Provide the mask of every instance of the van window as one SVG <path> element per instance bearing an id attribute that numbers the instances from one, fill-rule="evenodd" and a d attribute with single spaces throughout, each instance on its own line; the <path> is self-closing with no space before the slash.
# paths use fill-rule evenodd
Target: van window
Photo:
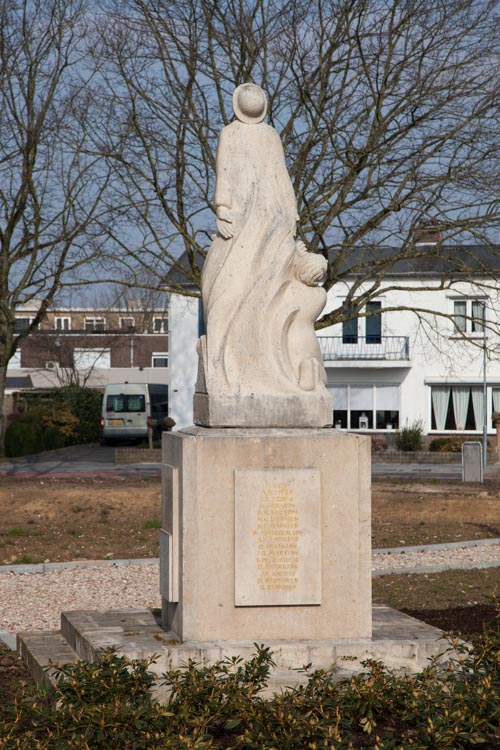
<path id="1" fill-rule="evenodd" d="M 106 403 L 106 411 L 121 412 L 145 412 L 145 396 L 142 394 L 118 394 L 114 395 L 108 395 Z"/>

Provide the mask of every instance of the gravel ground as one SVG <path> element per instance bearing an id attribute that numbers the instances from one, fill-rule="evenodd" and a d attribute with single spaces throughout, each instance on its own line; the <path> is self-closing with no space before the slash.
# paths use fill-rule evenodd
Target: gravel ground
<path id="1" fill-rule="evenodd" d="M 152 607 L 160 607 L 158 563 L 137 565 L 100 567 L 74 567 L 42 573 L 25 573 L 9 572 L 0 574 L 0 629 L 12 634 L 22 631 L 39 630 L 58 630 L 60 623 L 60 613 L 65 610 Z M 437 567 L 480 567 L 493 564 L 500 566 L 500 544 L 487 544 L 483 546 L 442 549 L 415 551 L 403 551 L 373 555 L 373 570 L 376 575 L 395 571 L 401 572 L 424 568 L 433 569 Z"/>
<path id="2" fill-rule="evenodd" d="M 87 609 L 100 609 L 150 607 L 161 607 L 161 598 L 159 592 L 159 570 L 157 564 L 112 567 L 95 567 L 71 568 L 39 574 L 21 573 L 7 573 L 0 575 L 0 628 L 12 634 L 22 631 L 39 630 L 57 630 L 60 626 L 60 611 Z"/>
<path id="3" fill-rule="evenodd" d="M 443 548 L 443 545 L 438 545 L 439 549 L 415 551 L 401 551 L 372 555 L 372 569 L 374 573 L 379 575 L 390 571 L 395 572 L 425 568 L 443 567 L 444 568 L 480 567 L 493 564 L 500 566 L 500 544 L 486 544 L 478 546 L 451 548 Z"/>

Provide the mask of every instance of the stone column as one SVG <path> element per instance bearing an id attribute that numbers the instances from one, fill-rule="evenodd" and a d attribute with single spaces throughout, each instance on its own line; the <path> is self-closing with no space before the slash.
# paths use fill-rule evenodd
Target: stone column
<path id="1" fill-rule="evenodd" d="M 370 439 L 332 430 L 214 429 L 195 427 L 163 435 L 164 487 L 161 562 L 161 590 L 163 602 L 163 627 L 176 633 L 182 641 L 241 640 L 264 642 L 278 639 L 369 638 L 371 634 Z"/>

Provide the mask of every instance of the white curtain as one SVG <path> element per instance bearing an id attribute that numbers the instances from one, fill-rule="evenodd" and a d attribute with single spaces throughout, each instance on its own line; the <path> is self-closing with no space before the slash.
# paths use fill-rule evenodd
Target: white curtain
<path id="1" fill-rule="evenodd" d="M 452 394 L 456 425 L 456 430 L 464 430 L 467 417 L 467 413 L 469 401 L 470 386 L 453 386 Z"/>
<path id="2" fill-rule="evenodd" d="M 360 385 L 358 386 L 351 385 L 350 390 L 350 407 L 351 411 L 360 410 L 373 410 L 373 385 L 365 386 Z"/>
<path id="3" fill-rule="evenodd" d="M 472 303 L 472 331 L 477 332 L 484 332 L 485 310 L 485 304 L 483 301 L 474 300 Z"/>
<path id="4" fill-rule="evenodd" d="M 500 412 L 500 389 L 494 389 L 492 390 L 493 402 L 493 410 L 497 412 Z"/>
<path id="5" fill-rule="evenodd" d="M 333 399 L 333 407 L 335 411 L 343 410 L 347 410 L 347 406 L 348 402 L 347 397 L 347 386 L 336 386 L 329 386 L 328 389 Z"/>
<path id="6" fill-rule="evenodd" d="M 450 386 L 432 386 L 432 403 L 434 410 L 436 429 L 441 431 L 445 429 L 446 418 L 447 414 L 450 394 Z"/>
<path id="7" fill-rule="evenodd" d="M 474 415 L 475 419 L 475 426 L 476 430 L 481 430 L 483 426 L 484 420 L 484 394 L 482 386 L 472 386 L 471 389 L 471 394 L 472 398 Z"/>
<path id="8" fill-rule="evenodd" d="M 376 385 L 376 406 L 377 410 L 386 411 L 399 411 L 399 386 L 386 386 Z"/>

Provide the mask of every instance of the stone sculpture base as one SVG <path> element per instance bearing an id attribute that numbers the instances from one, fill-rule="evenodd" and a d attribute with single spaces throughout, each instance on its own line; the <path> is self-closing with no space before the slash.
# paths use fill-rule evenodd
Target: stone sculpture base
<path id="1" fill-rule="evenodd" d="M 224 641 L 217 640 L 177 643 L 174 633 L 165 632 L 159 625 L 159 612 L 140 609 L 93 611 L 86 610 L 62 613 L 60 631 L 18 633 L 18 650 L 28 668 L 38 683 L 48 683 L 55 678 L 50 662 L 58 664 L 74 663 L 79 659 L 95 662 L 105 648 L 114 647 L 118 653 L 131 659 L 155 657 L 155 663 L 148 668 L 158 675 L 160 684 L 156 689 L 161 699 L 161 675 L 168 670 L 182 668 L 190 659 L 202 666 L 208 666 L 219 660 L 239 656 L 244 659 L 250 659 L 256 652 L 255 642 L 242 640 Z M 449 645 L 438 629 L 384 606 L 374 606 L 373 611 L 373 633 L 371 638 L 304 640 L 262 640 L 271 650 L 276 667 L 272 669 L 266 694 L 275 692 L 285 686 L 292 686 L 307 682 L 307 676 L 301 671 L 304 665 L 311 664 L 312 669 L 335 669 L 332 680 L 345 679 L 363 670 L 362 662 L 368 659 L 381 660 L 387 667 L 416 673 L 429 665 L 429 659 L 445 652 Z M 449 651 L 440 661 L 445 662 L 451 658 Z"/>
<path id="2" fill-rule="evenodd" d="M 193 411 L 195 424 L 207 427 L 240 428 L 243 414 L 246 428 L 324 428 L 332 425 L 332 406 L 331 397 L 325 388 L 297 395 L 280 395 L 254 394 L 250 396 L 227 396 L 198 392 L 194 394 Z"/>
<path id="3" fill-rule="evenodd" d="M 162 626 L 183 641 L 258 641 L 339 638 L 370 638 L 372 633 L 370 516 L 370 440 L 363 436 L 344 434 L 332 430 L 212 429 L 195 427 L 163 435 L 163 513 L 160 554 L 160 586 L 162 597 Z"/>

